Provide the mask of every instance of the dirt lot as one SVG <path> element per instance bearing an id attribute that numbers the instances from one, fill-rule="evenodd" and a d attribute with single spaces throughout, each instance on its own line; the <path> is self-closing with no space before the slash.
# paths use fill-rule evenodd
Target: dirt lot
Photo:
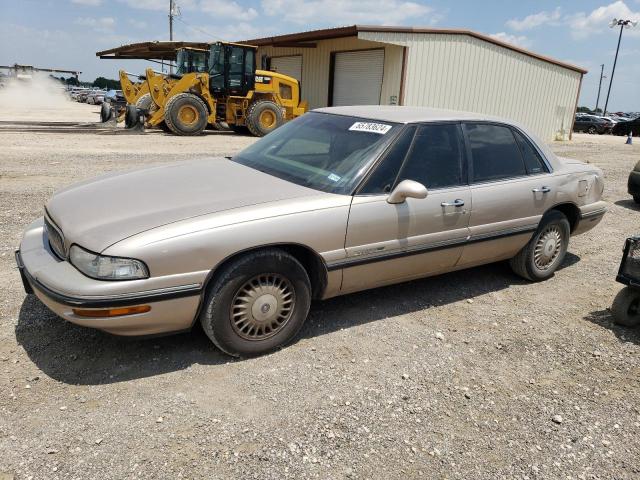
<path id="1" fill-rule="evenodd" d="M 47 127 L 14 123 L 36 117 L 2 108 L 0 122 L 0 479 L 11 478 L 244 478 L 267 479 L 298 478 L 453 478 L 476 479 L 513 478 L 640 478 L 640 332 L 613 326 L 608 308 L 620 286 L 614 280 L 624 239 L 640 229 L 640 212 L 625 192 L 627 174 L 640 156 L 640 145 L 626 146 L 620 137 L 576 136 L 573 142 L 552 145 L 557 153 L 595 163 L 604 170 L 610 211 L 596 230 L 572 239 L 565 266 L 548 282 L 530 285 L 516 278 L 503 263 L 316 303 L 299 340 L 284 350 L 257 359 L 234 361 L 216 351 L 199 328 L 187 334 L 150 340 L 123 339 L 65 323 L 24 292 L 12 257 L 25 225 L 40 214 L 46 200 L 57 188 L 104 172 L 233 153 L 254 139 L 214 131 L 200 138 L 179 138 L 158 132 L 137 136 L 92 131 L 87 125 L 47 134 Z M 87 121 L 97 118 L 97 107 L 70 104 L 48 110 L 39 120 Z"/>

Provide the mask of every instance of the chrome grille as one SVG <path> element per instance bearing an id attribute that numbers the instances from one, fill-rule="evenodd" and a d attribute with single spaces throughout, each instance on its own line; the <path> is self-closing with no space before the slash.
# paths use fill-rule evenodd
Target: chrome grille
<path id="1" fill-rule="evenodd" d="M 45 216 L 44 218 L 45 224 L 45 229 L 50 246 L 53 251 L 58 257 L 62 259 L 66 258 L 66 252 L 64 244 L 64 238 L 62 234 L 54 224 Z"/>

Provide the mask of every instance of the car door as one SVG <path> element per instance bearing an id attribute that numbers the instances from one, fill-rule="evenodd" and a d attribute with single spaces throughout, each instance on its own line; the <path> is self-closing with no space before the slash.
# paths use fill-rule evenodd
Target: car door
<path id="1" fill-rule="evenodd" d="M 343 292 L 350 292 L 444 272 L 453 268 L 460 257 L 467 237 L 472 195 L 467 184 L 464 147 L 460 125 L 456 123 L 443 123 L 406 127 L 387 155 L 368 178 L 353 199 L 350 211 L 345 244 L 347 257 L 343 263 Z M 414 180 L 426 186 L 429 191 L 425 199 L 409 198 L 398 204 L 388 203 L 389 193 L 404 179 Z"/>
<path id="2" fill-rule="evenodd" d="M 469 240 L 459 261 L 459 266 L 470 266 L 513 257 L 530 239 L 544 213 L 555 204 L 558 193 L 551 172 L 551 168 L 533 142 L 520 130 L 502 124 L 470 122 L 463 124 L 469 159 L 470 190 L 473 204 L 469 224 Z"/>

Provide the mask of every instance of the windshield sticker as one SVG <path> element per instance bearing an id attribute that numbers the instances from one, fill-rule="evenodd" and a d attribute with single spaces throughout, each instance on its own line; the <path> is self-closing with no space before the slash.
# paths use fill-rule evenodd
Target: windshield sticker
<path id="1" fill-rule="evenodd" d="M 328 177 L 328 179 L 334 182 L 338 182 L 341 178 L 341 177 L 335 174 L 331 173 Z"/>
<path id="2" fill-rule="evenodd" d="M 379 123 L 361 122 L 356 122 L 348 129 L 351 131 L 356 131 L 376 133 L 385 135 L 393 126 Z"/>

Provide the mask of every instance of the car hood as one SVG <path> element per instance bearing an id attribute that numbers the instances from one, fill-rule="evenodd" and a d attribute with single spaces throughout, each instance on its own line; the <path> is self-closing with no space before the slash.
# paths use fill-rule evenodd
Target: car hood
<path id="1" fill-rule="evenodd" d="M 108 175 L 73 185 L 56 193 L 46 205 L 48 215 L 64 234 L 67 247 L 74 243 L 95 252 L 100 252 L 122 239 L 153 228 L 197 216 L 243 207 L 305 196 L 318 195 L 318 191 L 294 184 L 223 158 L 214 158 Z"/>

